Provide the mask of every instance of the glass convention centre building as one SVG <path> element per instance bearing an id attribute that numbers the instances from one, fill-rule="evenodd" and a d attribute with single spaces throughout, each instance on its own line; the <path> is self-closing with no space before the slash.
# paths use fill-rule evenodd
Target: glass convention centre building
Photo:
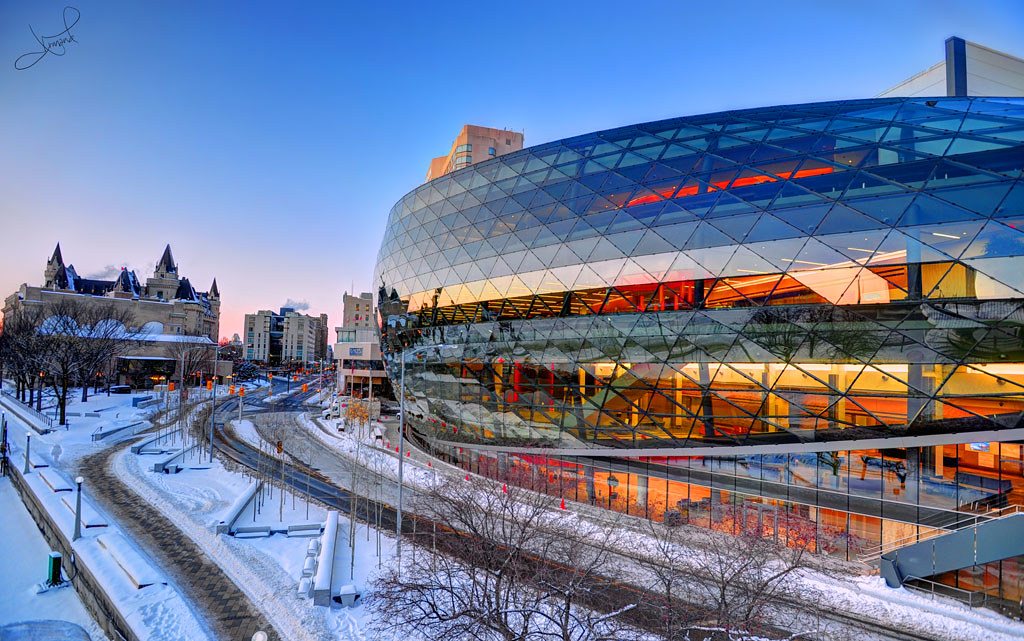
<path id="1" fill-rule="evenodd" d="M 733 111 L 627 126 L 535 146 L 463 168 L 414 189 L 392 208 L 374 274 L 384 357 L 397 390 L 402 351 L 439 344 L 406 360 L 407 421 L 418 445 L 466 470 L 647 519 L 737 530 L 743 522 L 780 541 L 811 540 L 814 550 L 859 560 L 955 529 L 973 515 L 1001 515 L 1024 500 L 1024 98 L 870 98 Z M 1021 594 L 1021 555 L 932 574 L 932 580 L 1017 601 Z"/>

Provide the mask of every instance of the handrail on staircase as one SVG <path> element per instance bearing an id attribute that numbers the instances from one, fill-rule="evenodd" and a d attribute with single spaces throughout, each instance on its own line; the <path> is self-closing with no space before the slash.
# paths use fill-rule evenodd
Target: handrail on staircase
<path id="1" fill-rule="evenodd" d="M 858 555 L 858 560 L 866 563 L 876 561 L 883 555 L 887 553 L 914 543 L 921 542 L 941 535 L 971 527 L 982 523 L 1012 515 L 1017 513 L 1024 512 L 1024 506 L 1018 505 L 1011 505 L 981 514 L 973 515 L 962 521 L 958 521 L 951 527 L 934 528 L 922 534 L 914 535 L 895 540 L 870 548 Z"/>

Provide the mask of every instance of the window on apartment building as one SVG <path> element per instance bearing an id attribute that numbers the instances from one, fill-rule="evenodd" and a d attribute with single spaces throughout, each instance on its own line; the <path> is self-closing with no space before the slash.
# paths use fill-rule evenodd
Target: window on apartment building
<path id="1" fill-rule="evenodd" d="M 507 138 L 505 140 L 505 144 L 506 146 L 510 146 L 511 144 L 511 139 Z"/>
<path id="2" fill-rule="evenodd" d="M 464 152 L 472 152 L 472 144 L 463 144 L 465 145 L 460 145 L 456 147 L 455 152 L 457 154 Z"/>
<path id="3" fill-rule="evenodd" d="M 496 149 L 493 147 L 489 147 L 488 150 L 489 155 L 491 156 L 495 156 L 496 154 Z"/>

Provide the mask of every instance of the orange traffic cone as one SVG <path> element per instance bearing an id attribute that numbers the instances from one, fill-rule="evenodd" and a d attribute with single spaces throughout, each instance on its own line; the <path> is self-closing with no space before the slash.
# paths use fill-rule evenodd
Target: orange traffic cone
<path id="1" fill-rule="evenodd" d="M 565 498 L 561 499 L 560 509 L 564 510 L 565 508 L 566 510 L 565 504 L 565 500 L 563 499 Z"/>
<path id="2" fill-rule="evenodd" d="M 470 475 L 468 474 L 466 474 L 465 480 L 468 481 L 470 480 Z"/>
<path id="3" fill-rule="evenodd" d="M 503 493 L 507 493 L 507 484 L 504 484 L 503 482 L 503 487 L 502 489 Z"/>

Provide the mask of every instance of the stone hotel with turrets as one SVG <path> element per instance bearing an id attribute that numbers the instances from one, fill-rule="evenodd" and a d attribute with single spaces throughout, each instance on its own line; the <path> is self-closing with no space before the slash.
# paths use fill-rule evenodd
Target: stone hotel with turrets
<path id="1" fill-rule="evenodd" d="M 133 271 L 123 268 L 115 280 L 99 280 L 79 277 L 73 265 L 65 265 L 59 244 L 46 264 L 42 286 L 22 284 L 17 291 L 6 298 L 3 308 L 4 317 L 19 309 L 30 310 L 43 307 L 64 297 L 73 296 L 90 304 L 105 306 L 110 309 L 129 310 L 134 320 L 134 326 L 125 329 L 140 336 L 141 344 L 128 355 L 118 356 L 117 379 L 143 388 L 175 375 L 174 347 L 185 343 L 197 346 L 216 344 L 219 328 L 220 295 L 215 278 L 208 292 L 197 291 L 187 278 L 180 275 L 169 245 L 165 247 L 152 276 L 142 283 Z"/>

